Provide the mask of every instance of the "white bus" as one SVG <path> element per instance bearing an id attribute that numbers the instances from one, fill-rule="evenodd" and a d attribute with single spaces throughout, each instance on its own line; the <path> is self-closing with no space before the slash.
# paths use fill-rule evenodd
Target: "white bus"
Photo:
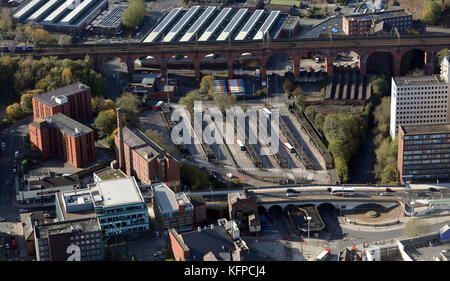
<path id="1" fill-rule="evenodd" d="M 355 192 L 354 188 L 348 187 L 333 187 L 331 191 L 331 195 L 342 196 L 352 196 L 356 193 Z"/>
<path id="2" fill-rule="evenodd" d="M 163 103 L 163 101 L 158 101 L 153 107 L 154 110 L 158 110 Z"/>
<path id="3" fill-rule="evenodd" d="M 240 150 L 244 151 L 245 150 L 245 146 L 240 139 L 235 139 L 235 140 L 238 145 L 240 149 Z"/>
<path id="4" fill-rule="evenodd" d="M 283 144 L 291 153 L 294 153 L 295 151 L 294 147 L 289 143 L 286 141 L 284 141 Z"/>
<path id="5" fill-rule="evenodd" d="M 264 109 L 262 109 L 266 117 L 266 118 L 270 119 L 271 117 L 271 111 L 265 107 L 262 108 Z"/>
<path id="6" fill-rule="evenodd" d="M 322 261 L 326 260 L 326 259 L 330 254 L 330 249 L 326 248 L 328 249 L 324 249 L 314 260 L 315 261 Z"/>

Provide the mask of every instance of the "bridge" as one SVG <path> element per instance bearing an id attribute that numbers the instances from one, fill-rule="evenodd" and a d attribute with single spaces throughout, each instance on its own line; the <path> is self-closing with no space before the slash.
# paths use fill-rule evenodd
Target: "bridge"
<path id="1" fill-rule="evenodd" d="M 188 57 L 194 67 L 195 77 L 199 81 L 202 61 L 206 56 L 213 54 L 225 60 L 229 77 L 233 76 L 233 63 L 247 53 L 259 60 L 261 69 L 260 74 L 262 80 L 266 79 L 267 62 L 272 55 L 283 54 L 292 59 L 292 70 L 296 78 L 300 76 L 300 60 L 310 57 L 311 53 L 318 53 L 326 59 L 325 70 L 329 76 L 333 75 L 333 63 L 340 52 L 353 51 L 358 54 L 358 65 L 361 73 L 366 75 L 366 67 L 368 60 L 373 54 L 382 52 L 390 55 L 392 63 L 391 68 L 394 76 L 400 75 L 401 61 L 403 56 L 409 51 L 418 50 L 424 53 L 425 74 L 432 74 L 434 67 L 436 53 L 442 49 L 450 47 L 450 33 L 441 35 L 406 35 L 399 38 L 389 36 L 300 39 L 278 39 L 274 41 L 262 42 L 246 41 L 238 42 L 179 42 L 92 44 L 52 45 L 44 45 L 36 46 L 32 52 L 24 53 L 6 53 L 6 55 L 17 56 L 32 56 L 36 58 L 47 56 L 56 56 L 60 58 L 80 59 L 88 55 L 95 59 L 97 71 L 101 69 L 103 62 L 115 57 L 119 57 L 127 63 L 129 73 L 134 74 L 134 61 L 139 58 L 149 56 L 156 60 L 161 67 L 161 73 L 164 77 L 167 73 L 168 60 L 179 56 Z"/>

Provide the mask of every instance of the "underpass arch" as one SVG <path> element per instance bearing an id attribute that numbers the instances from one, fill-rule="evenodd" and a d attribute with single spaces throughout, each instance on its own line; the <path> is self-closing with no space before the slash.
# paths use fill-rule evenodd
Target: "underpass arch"
<path id="1" fill-rule="evenodd" d="M 425 70 L 425 63 L 426 53 L 427 53 L 424 49 L 418 48 L 412 48 L 402 53 L 400 63 L 400 74 L 403 76 L 407 75 L 408 73 L 417 69 L 421 71 L 423 73 Z"/>
<path id="2" fill-rule="evenodd" d="M 377 50 L 367 55 L 366 66 L 366 74 L 375 74 L 380 75 L 384 74 L 388 77 L 394 75 L 394 63 L 395 63 L 393 54 L 387 50 Z"/>

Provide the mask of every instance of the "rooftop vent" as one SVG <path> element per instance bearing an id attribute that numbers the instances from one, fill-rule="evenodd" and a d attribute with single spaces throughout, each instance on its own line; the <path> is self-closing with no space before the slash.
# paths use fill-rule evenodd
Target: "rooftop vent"
<path id="1" fill-rule="evenodd" d="M 79 84 L 79 88 L 81 89 L 85 89 L 86 88 L 85 85 L 81 84 Z"/>

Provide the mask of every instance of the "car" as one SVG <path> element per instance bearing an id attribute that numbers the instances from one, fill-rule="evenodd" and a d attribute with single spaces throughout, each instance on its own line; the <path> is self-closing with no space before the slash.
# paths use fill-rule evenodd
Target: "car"
<path id="1" fill-rule="evenodd" d="M 295 193 L 288 193 L 290 192 L 286 193 L 286 196 L 289 197 L 294 197 L 298 195 Z"/>
<path id="2" fill-rule="evenodd" d="M 286 180 L 287 184 L 295 184 L 295 180 L 294 182 L 292 179 L 288 179 Z"/>
<path id="3" fill-rule="evenodd" d="M 6 220 L 4 217 L 0 217 L 0 222 L 2 222 Z"/>
<path id="4" fill-rule="evenodd" d="M 20 210 L 19 208 L 19 213 L 23 213 L 30 212 L 28 211 L 30 210 L 26 209 L 21 208 Z"/>
<path id="5" fill-rule="evenodd" d="M 433 187 L 431 187 L 430 186 L 429 191 L 434 192 L 439 192 L 439 190 Z"/>
<path id="6" fill-rule="evenodd" d="M 287 188 L 287 193 L 300 193 L 300 192 L 290 188 L 288 190 Z"/>
<path id="7" fill-rule="evenodd" d="M 392 195 L 388 192 L 382 192 L 378 195 L 383 196 L 390 196 Z"/>
<path id="8" fill-rule="evenodd" d="M 331 186 L 330 188 L 329 186 L 327 189 L 328 192 L 331 192 L 332 190 Z"/>
<path id="9" fill-rule="evenodd" d="M 16 168 L 13 168 L 12 171 L 13 175 L 14 174 L 17 172 Z"/>
<path id="10" fill-rule="evenodd" d="M 2 149 L 4 150 L 6 147 L 6 143 L 4 142 L 2 142 Z"/>
<path id="11" fill-rule="evenodd" d="M 395 192 L 390 188 L 386 188 L 385 191 L 386 192 Z"/>
<path id="12" fill-rule="evenodd" d="M 19 156 L 19 151 L 15 151 L 15 158 L 18 158 Z"/>
<path id="13" fill-rule="evenodd" d="M 425 197 L 428 196 L 424 193 L 426 192 L 419 192 L 418 191 L 417 196 L 421 197 Z"/>
<path id="14" fill-rule="evenodd" d="M 9 244 L 7 242 L 5 246 L 6 246 L 6 249 L 9 249 Z"/>
<path id="15" fill-rule="evenodd" d="M 48 218 L 52 216 L 48 213 L 44 213 L 43 217 L 44 216 L 46 218 Z"/>
<path id="16" fill-rule="evenodd" d="M 279 183 L 280 185 L 284 185 L 288 183 L 287 182 L 286 180 L 280 180 Z"/>

